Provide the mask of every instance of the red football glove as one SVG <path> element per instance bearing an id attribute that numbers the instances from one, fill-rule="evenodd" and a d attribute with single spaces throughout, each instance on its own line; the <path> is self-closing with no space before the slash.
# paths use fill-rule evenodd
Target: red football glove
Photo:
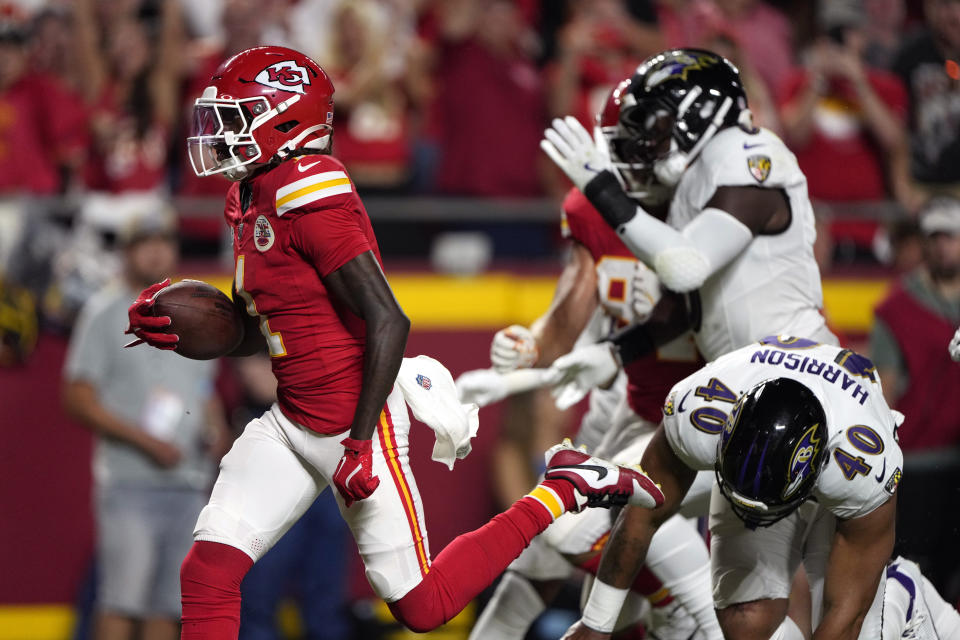
<path id="1" fill-rule="evenodd" d="M 380 479 L 372 474 L 372 440 L 358 440 L 348 437 L 340 442 L 346 448 L 333 477 L 334 484 L 343 498 L 346 507 L 351 506 L 354 501 L 362 500 L 370 496 L 380 483 Z"/>
<path id="2" fill-rule="evenodd" d="M 173 322 L 169 316 L 154 317 L 151 313 L 154 297 L 159 291 L 171 284 L 170 278 L 153 285 L 142 291 L 137 299 L 128 309 L 129 326 L 124 334 L 134 334 L 138 339 L 123 346 L 130 347 L 145 343 L 156 348 L 166 350 L 172 350 L 176 348 L 179 338 L 176 334 L 160 332 L 164 327 L 168 327 Z"/>

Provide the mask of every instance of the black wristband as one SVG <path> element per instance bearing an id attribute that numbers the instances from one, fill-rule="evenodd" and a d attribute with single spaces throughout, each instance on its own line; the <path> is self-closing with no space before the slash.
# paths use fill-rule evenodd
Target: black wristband
<path id="1" fill-rule="evenodd" d="M 643 324 L 627 328 L 611 336 L 610 340 L 617 349 L 621 362 L 625 366 L 632 362 L 653 352 L 656 347 L 653 339 Z"/>
<path id="2" fill-rule="evenodd" d="M 632 219 L 637 213 L 637 205 L 624 191 L 618 180 L 610 170 L 604 170 L 586 184 L 583 190 L 583 194 L 598 211 L 607 223 L 615 229 Z"/>

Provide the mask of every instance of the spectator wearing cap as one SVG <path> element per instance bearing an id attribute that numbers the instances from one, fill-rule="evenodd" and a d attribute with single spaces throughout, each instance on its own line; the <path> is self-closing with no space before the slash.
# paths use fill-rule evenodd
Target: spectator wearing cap
<path id="1" fill-rule="evenodd" d="M 190 360 L 171 352 L 152 349 L 124 349 L 127 308 L 141 289 L 172 274 L 178 256 L 173 218 L 155 215 L 139 217 L 122 229 L 119 238 L 124 250 L 124 278 L 94 295 L 85 305 L 72 335 L 64 371 L 63 404 L 70 415 L 96 435 L 93 466 L 98 576 L 96 638 L 100 640 L 127 640 L 133 638 L 137 622 L 142 623 L 144 637 L 157 640 L 178 639 L 180 610 L 179 567 L 192 543 L 192 529 L 207 497 L 214 470 L 214 459 L 222 454 L 228 441 L 226 423 L 213 390 L 215 363 Z"/>
<path id="2" fill-rule="evenodd" d="M 911 140 L 910 171 L 913 179 L 928 193 L 960 196 L 960 3 L 955 0 L 924 0 L 926 27 L 905 43 L 896 57 L 892 68 L 905 84 L 909 95 L 909 129 Z"/>
<path id="3" fill-rule="evenodd" d="M 907 209 L 914 211 L 922 204 L 911 189 L 907 173 L 907 95 L 897 75 L 868 65 L 864 58 L 867 43 L 864 31 L 865 17 L 858 1 L 820 2 L 818 21 L 821 33 L 806 53 L 806 65 L 793 70 L 781 85 L 779 99 L 785 137 L 807 178 L 810 195 L 818 199 L 841 202 L 882 200 L 895 195 Z"/>
<path id="4" fill-rule="evenodd" d="M 914 558 L 922 566 L 924 573 L 949 601 L 956 601 L 960 594 L 960 549 L 955 542 L 960 526 L 960 399 L 960 367 L 951 361 L 946 348 L 960 322 L 960 201 L 953 199 L 934 199 L 921 211 L 920 226 L 923 237 L 924 258 L 920 267 L 902 277 L 875 310 L 876 317 L 870 340 L 872 357 L 877 367 L 889 405 L 906 415 L 905 421 L 898 431 L 900 445 L 904 452 L 904 478 L 899 490 L 897 532 L 898 553 Z"/>

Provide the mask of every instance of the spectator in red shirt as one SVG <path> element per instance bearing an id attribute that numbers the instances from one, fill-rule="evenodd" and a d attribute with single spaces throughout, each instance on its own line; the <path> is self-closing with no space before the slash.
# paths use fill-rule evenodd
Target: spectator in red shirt
<path id="1" fill-rule="evenodd" d="M 76 0 L 76 32 L 81 44 L 81 67 L 85 79 L 86 97 L 91 109 L 91 131 L 93 142 L 86 177 L 87 186 L 92 189 L 111 192 L 156 190 L 165 188 L 167 164 L 172 132 L 179 106 L 177 92 L 181 70 L 182 26 L 178 2 L 159 2 L 159 15 L 138 16 L 139 5 L 119 7 L 115 14 L 97 16 L 92 0 Z"/>
<path id="2" fill-rule="evenodd" d="M 185 128 L 188 132 L 192 125 L 194 101 L 210 83 L 211 77 L 216 70 L 226 59 L 239 52 L 262 44 L 262 24 L 258 17 L 262 9 L 262 3 L 257 0 L 224 0 L 222 16 L 223 41 L 218 43 L 192 42 L 188 52 L 185 87 L 181 106 Z M 205 208 L 202 200 L 195 205 L 188 200 L 186 205 L 179 210 L 183 231 L 187 234 L 215 238 L 222 234 L 221 208 L 220 201 L 226 194 L 231 183 L 225 179 L 206 179 L 197 177 L 191 167 L 184 145 L 175 145 L 174 151 L 180 159 L 175 184 L 177 193 L 183 196 L 212 197 L 219 198 Z"/>
<path id="3" fill-rule="evenodd" d="M 877 306 L 871 336 L 871 357 L 883 382 L 883 391 L 889 405 L 905 414 L 905 421 L 898 430 L 898 439 L 904 455 L 904 480 L 899 490 L 896 553 L 909 555 L 923 567 L 924 574 L 949 601 L 955 601 L 960 595 L 960 550 L 955 543 L 960 523 L 960 511 L 956 507 L 960 498 L 960 400 L 952 394 L 960 385 L 960 366 L 951 360 L 946 347 L 960 322 L 960 201 L 950 198 L 935 198 L 924 207 L 918 220 L 923 237 L 923 262 L 918 268 L 898 278 L 887 297 Z"/>
<path id="4" fill-rule="evenodd" d="M 26 32 L 23 25 L 6 22 L 0 25 L 0 195 L 26 193 L 49 195 L 64 191 L 71 171 L 80 165 L 84 143 L 84 110 L 78 107 L 78 100 L 57 78 L 35 71 L 29 63 Z"/>
<path id="5" fill-rule="evenodd" d="M 682 47 L 703 46 L 717 34 L 723 34 L 737 44 L 743 54 L 743 58 L 758 74 L 773 92 L 793 63 L 793 36 L 790 23 L 783 13 L 761 0 L 660 0 L 658 11 L 668 45 Z"/>
<path id="6" fill-rule="evenodd" d="M 548 164 L 538 146 L 547 122 L 543 81 L 534 63 L 535 39 L 523 21 L 518 7 L 508 0 L 444 0 L 434 6 L 438 29 L 436 95 L 430 114 L 440 122 L 435 123 L 440 157 L 436 188 L 448 194 L 496 197 L 527 197 L 540 195 L 543 191 L 541 179 Z"/>
<path id="7" fill-rule="evenodd" d="M 780 95 L 781 113 L 786 140 L 797 155 L 800 166 L 808 180 L 810 195 L 815 198 L 836 201 L 880 200 L 894 195 L 909 209 L 917 208 L 906 178 L 907 154 L 905 122 L 907 109 L 907 96 L 901 81 L 891 73 L 867 66 L 863 59 L 866 42 L 862 29 L 863 16 L 856 8 L 841 4 L 826 4 L 820 19 L 821 34 L 806 53 L 807 65 L 789 72 L 782 86 Z"/>
<path id="8" fill-rule="evenodd" d="M 410 177 L 412 111 L 425 96 L 421 89 L 426 81 L 424 60 L 416 41 L 404 41 L 408 31 L 396 22 L 404 17 L 393 13 L 384 4 L 370 0 L 341 0 L 333 5 L 327 48 L 319 58 L 336 86 L 337 108 L 334 115 L 334 127 L 337 132 L 334 142 L 336 154 L 347 167 L 358 187 L 396 190 L 405 187 Z"/>
<path id="9" fill-rule="evenodd" d="M 556 60 L 548 70 L 551 115 L 560 117 L 571 113 L 587 127 L 592 127 L 595 114 L 599 113 L 612 89 L 625 78 L 630 76 L 640 61 L 664 48 L 664 39 L 656 28 L 656 15 L 651 6 L 642 21 L 630 14 L 624 2 L 617 0 L 588 0 L 570 4 L 570 16 L 560 33 Z"/>

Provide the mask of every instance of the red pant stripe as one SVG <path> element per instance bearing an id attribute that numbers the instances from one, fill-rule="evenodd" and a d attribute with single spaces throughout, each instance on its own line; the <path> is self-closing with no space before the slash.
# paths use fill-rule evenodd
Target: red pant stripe
<path id="1" fill-rule="evenodd" d="M 422 575 L 426 575 L 430 568 L 430 564 L 424 543 L 421 527 L 410 489 L 401 466 L 395 443 L 394 428 L 389 410 L 385 405 L 380 417 L 380 444 L 395 484 L 404 506 L 420 565 Z"/>

